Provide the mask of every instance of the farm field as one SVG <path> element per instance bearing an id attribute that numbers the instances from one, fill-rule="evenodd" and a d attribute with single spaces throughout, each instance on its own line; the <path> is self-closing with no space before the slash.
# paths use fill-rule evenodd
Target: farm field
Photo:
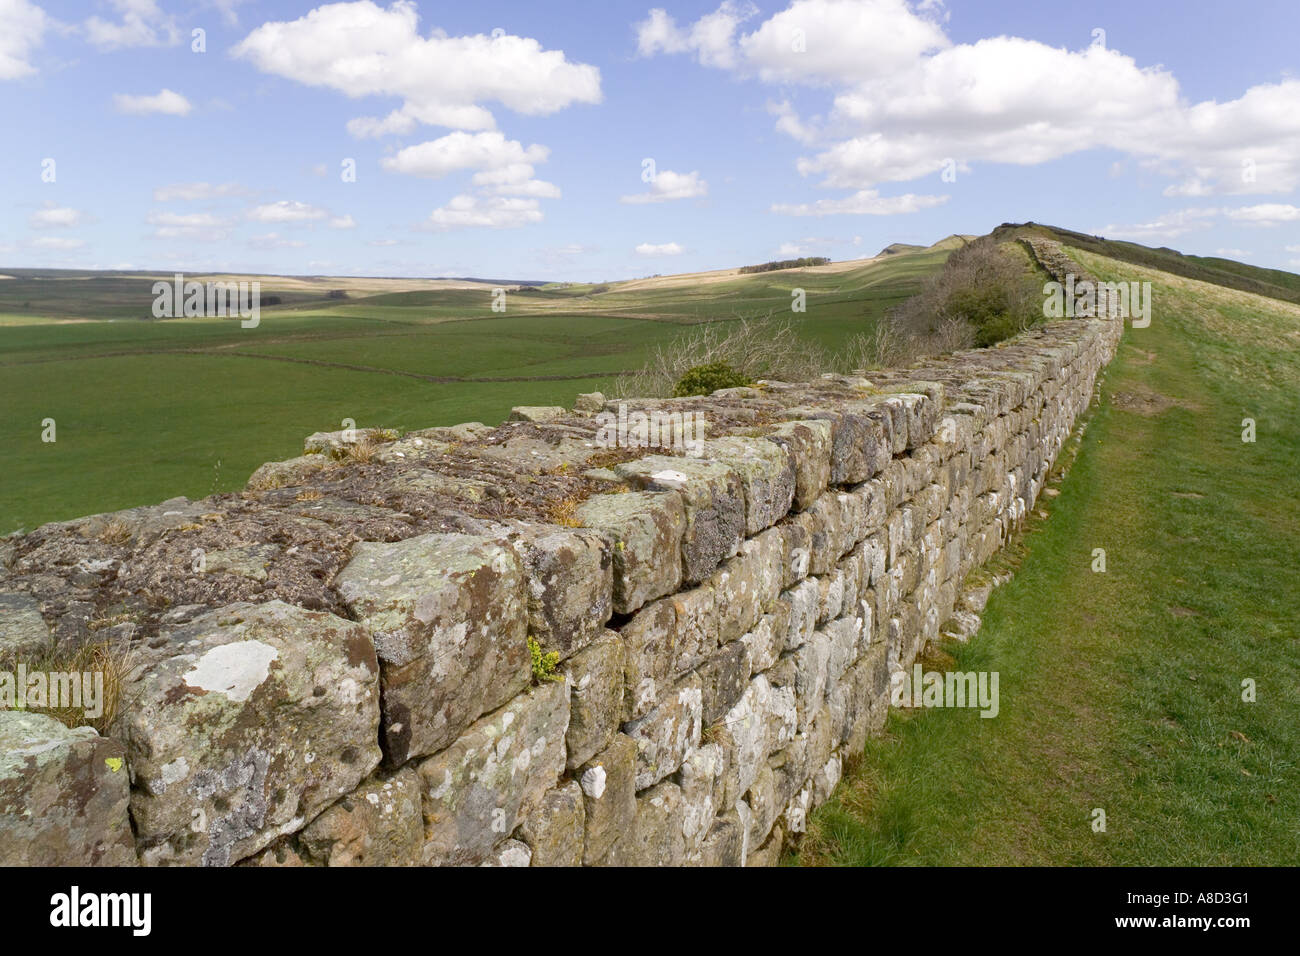
<path id="1" fill-rule="evenodd" d="M 298 455 L 304 435 L 353 419 L 358 425 L 412 429 L 476 420 L 495 425 L 516 405 L 570 404 L 578 392 L 612 389 L 619 373 L 639 368 L 652 348 L 669 344 L 690 325 L 768 316 L 789 317 L 806 339 L 833 351 L 917 291 L 923 277 L 939 269 L 956 243 L 947 240 L 927 249 L 821 267 L 745 275 L 724 274 L 655 278 L 597 286 L 507 288 L 505 314 L 491 311 L 493 284 L 434 280 L 301 279 L 261 276 L 263 300 L 276 295 L 280 303 L 263 307 L 259 326 L 243 330 L 234 319 L 149 319 L 155 276 L 6 270 L 0 284 L 0 429 L 5 479 L 0 485 L 0 535 L 52 521 L 159 501 L 238 489 L 261 462 Z M 793 288 L 806 291 L 807 312 L 790 313 Z M 44 420 L 55 420 L 56 442 L 40 441 Z M 347 299 L 327 298 L 334 288 L 347 291 Z"/>

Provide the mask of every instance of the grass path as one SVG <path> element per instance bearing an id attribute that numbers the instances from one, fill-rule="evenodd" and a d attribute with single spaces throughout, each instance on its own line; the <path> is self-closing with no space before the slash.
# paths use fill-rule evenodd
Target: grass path
<path id="1" fill-rule="evenodd" d="M 1155 295 L 1151 327 L 1127 330 L 1119 354 L 1107 372 L 1068 477 L 1040 500 L 1051 516 L 1032 518 L 1021 542 L 999 559 L 1018 566 L 1014 580 L 994 593 L 980 634 L 968 646 L 952 645 L 927 666 L 999 672 L 1001 713 L 985 720 L 974 710 L 893 713 L 885 737 L 872 741 L 831 802 L 815 813 L 796 861 L 805 865 L 993 864 L 1102 865 L 1300 864 L 1300 308 L 1073 252 L 1102 279 L 1150 279 Z M 1243 418 L 1256 420 L 1257 442 L 1242 442 Z M 1091 570 L 1096 547 L 1106 549 L 1106 572 Z M 1243 680 L 1255 681 L 1256 702 L 1243 702 Z M 1095 808 L 1106 813 L 1106 831 L 1093 832 Z"/>

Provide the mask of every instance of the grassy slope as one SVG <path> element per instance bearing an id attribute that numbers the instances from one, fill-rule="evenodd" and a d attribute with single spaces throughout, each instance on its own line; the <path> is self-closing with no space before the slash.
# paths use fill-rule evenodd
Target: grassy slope
<path id="1" fill-rule="evenodd" d="M 1163 271 L 1179 277 L 1193 279 L 1289 302 L 1300 303 L 1300 274 L 1258 267 L 1222 258 L 1187 255 L 1166 247 L 1152 248 L 1136 243 L 1093 236 L 1057 227 L 1038 224 L 1003 224 L 992 232 L 999 240 L 1022 236 L 1036 236 L 1058 240 L 1075 248 L 1145 269 Z"/>
<path id="2" fill-rule="evenodd" d="M 666 288 L 620 289 L 592 295 L 589 288 L 508 294 L 506 314 L 493 313 L 488 290 L 407 291 L 330 302 L 304 293 L 284 293 L 285 305 L 264 310 L 257 330 L 220 320 L 125 321 L 149 310 L 149 281 L 137 278 L 0 280 L 0 447 L 4 448 L 4 480 L 0 482 L 0 534 L 41 522 L 240 487 L 261 462 L 300 453 L 302 436 L 352 417 L 359 425 L 416 428 L 475 420 L 496 423 L 518 404 L 569 404 L 578 392 L 612 388 L 617 373 L 639 367 L 653 347 L 670 342 L 687 324 L 771 313 L 793 318 L 805 336 L 832 350 L 917 289 L 922 276 L 942 266 L 946 250 L 899 256 L 843 271 L 790 270 Z M 120 321 L 58 322 L 14 314 L 26 304 L 55 318 L 86 316 Z M 788 311 L 795 286 L 807 291 L 807 312 L 794 316 Z M 57 421 L 58 442 L 40 442 L 42 419 Z M 461 379 L 439 383 L 412 376 Z"/>
<path id="3" fill-rule="evenodd" d="M 1153 323 L 1147 330 L 1128 329 L 1058 498 L 1042 497 L 1050 518 L 1033 517 L 1021 545 L 1005 558 L 1021 564 L 1012 582 L 994 593 L 980 634 L 968 646 L 950 645 L 955 669 L 1000 672 L 1001 715 L 983 720 L 972 710 L 895 713 L 829 804 L 816 813 L 798 860 L 804 864 L 1300 864 L 1300 616 L 1294 594 L 1300 546 L 1300 308 L 1073 251 L 1079 262 L 1105 279 L 1149 279 L 1154 285 Z M 1092 549 L 1107 549 L 1107 573 L 1091 572 Z M 1258 442 L 1242 443 L 1242 418 L 1257 421 Z M 1091 813 L 1098 806 L 1107 813 L 1107 833 L 1093 833 Z M 1242 702 L 1241 681 L 1257 681 L 1257 703 Z M 1153 414 L 1152 393 L 1180 403 Z"/>

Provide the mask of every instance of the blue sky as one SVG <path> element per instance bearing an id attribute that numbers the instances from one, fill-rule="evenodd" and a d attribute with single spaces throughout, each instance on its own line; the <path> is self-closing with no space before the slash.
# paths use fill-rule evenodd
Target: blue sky
<path id="1" fill-rule="evenodd" d="M 601 280 L 733 266 L 796 255 L 869 256 L 891 242 L 929 243 L 953 233 L 984 233 L 1001 222 L 1031 220 L 1300 272 L 1300 79 L 1296 68 L 1300 7 L 1292 1 L 1051 4 L 1013 0 L 797 0 L 790 2 L 445 3 L 381 0 L 324 5 L 284 0 L 0 0 L 0 182 L 0 266 Z"/>

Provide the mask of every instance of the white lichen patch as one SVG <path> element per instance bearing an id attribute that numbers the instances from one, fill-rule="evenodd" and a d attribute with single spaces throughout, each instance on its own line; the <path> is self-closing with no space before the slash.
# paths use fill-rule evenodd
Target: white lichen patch
<path id="1" fill-rule="evenodd" d="M 217 646 L 203 654 L 183 678 L 187 685 L 197 689 L 221 693 L 232 701 L 241 702 L 247 700 L 251 693 L 268 678 L 270 664 L 279 657 L 277 649 L 260 641 L 250 640 Z"/>

